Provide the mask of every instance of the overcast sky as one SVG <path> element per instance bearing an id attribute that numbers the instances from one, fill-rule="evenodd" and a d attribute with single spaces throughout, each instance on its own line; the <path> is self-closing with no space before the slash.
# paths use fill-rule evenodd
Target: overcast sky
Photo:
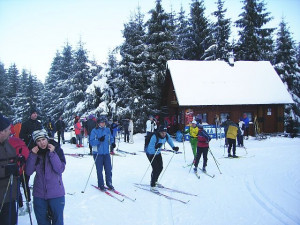
<path id="1" fill-rule="evenodd" d="M 155 0 L 0 0 L 0 61 L 8 68 L 12 63 L 16 63 L 19 70 L 26 69 L 37 75 L 40 80 L 44 81 L 57 50 L 61 51 L 67 41 L 75 50 L 80 39 L 85 43 L 85 47 L 89 52 L 90 58 L 94 58 L 98 63 L 107 61 L 108 52 L 122 43 L 122 32 L 124 24 L 128 22 L 130 17 L 139 5 L 146 18 L 149 16 L 148 11 L 155 7 Z M 300 18 L 300 0 L 265 0 L 267 10 L 274 17 L 273 21 L 268 24 L 269 27 L 277 27 L 283 16 L 288 25 L 295 41 L 300 42 L 300 30 L 299 26 Z M 187 16 L 189 12 L 191 0 L 162 0 L 163 6 L 166 12 L 170 12 L 171 7 L 175 12 L 179 12 L 181 4 L 184 8 Z M 227 8 L 227 18 L 231 18 L 234 23 L 241 11 L 242 3 L 238 0 L 225 0 L 225 8 Z M 204 0 L 207 15 L 216 10 L 216 0 Z"/>

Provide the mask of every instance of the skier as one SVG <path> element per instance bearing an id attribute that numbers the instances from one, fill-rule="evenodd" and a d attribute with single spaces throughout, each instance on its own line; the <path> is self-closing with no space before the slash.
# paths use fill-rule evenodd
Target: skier
<path id="1" fill-rule="evenodd" d="M 123 122 L 124 136 L 124 142 L 125 142 L 129 143 L 129 119 L 124 119 Z"/>
<path id="2" fill-rule="evenodd" d="M 241 135 L 238 125 L 232 121 L 231 121 L 228 126 L 228 131 L 227 129 L 226 137 L 228 141 L 228 157 L 237 157 L 236 154 L 236 141 L 237 135 Z M 233 150 L 233 155 L 231 155 L 231 147 Z"/>
<path id="3" fill-rule="evenodd" d="M 246 141 L 249 137 L 249 119 L 246 113 L 244 113 L 243 116 L 243 120 L 245 124 L 245 129 L 244 134 L 246 138 Z"/>
<path id="4" fill-rule="evenodd" d="M 225 137 L 225 147 L 229 146 L 228 145 L 228 141 L 226 136 L 229 124 L 233 122 L 230 120 L 230 116 L 228 114 L 227 116 L 227 120 L 223 122 L 222 121 L 221 127 L 224 127 Z"/>
<path id="5" fill-rule="evenodd" d="M 197 140 L 199 129 L 197 126 L 197 123 L 194 119 L 188 129 L 183 133 L 186 133 L 184 134 L 189 133 L 190 137 L 190 142 L 192 149 L 194 157 L 195 160 L 197 153 L 197 144 L 198 140 Z"/>
<path id="6" fill-rule="evenodd" d="M 96 117 L 95 119 L 94 115 L 90 114 L 92 115 L 89 115 L 86 125 L 87 127 L 87 131 L 88 139 L 89 143 L 90 155 L 92 155 L 92 147 L 90 143 L 90 136 L 91 132 L 96 126 Z"/>
<path id="7" fill-rule="evenodd" d="M 65 203 L 65 191 L 62 179 L 62 173 L 64 172 L 66 163 L 65 157 L 63 151 L 58 143 L 48 137 L 46 130 L 45 129 L 34 131 L 32 136 L 36 146 L 32 148 L 26 164 L 26 174 L 30 176 L 35 172 L 35 177 L 33 187 L 34 210 L 36 218 L 38 224 L 44 224 L 63 225 L 63 214 Z"/>
<path id="8" fill-rule="evenodd" d="M 163 163 L 161 153 L 161 148 L 167 141 L 170 146 L 171 146 L 173 150 L 177 152 L 179 148 L 174 146 L 172 139 L 168 133 L 167 132 L 167 128 L 162 125 L 161 125 L 156 133 L 152 135 L 149 144 L 146 149 L 146 153 L 147 157 L 151 164 L 152 168 L 150 188 L 151 191 L 156 192 L 158 191 L 157 188 L 160 184 L 157 183 L 159 176 L 163 169 Z"/>
<path id="9" fill-rule="evenodd" d="M 203 128 L 203 126 L 201 123 L 199 126 L 198 124 L 199 130 L 197 138 L 197 153 L 195 158 L 194 167 L 194 171 L 197 172 L 198 165 L 202 154 L 203 154 L 203 165 L 202 169 L 205 173 L 206 172 L 207 160 L 207 156 L 209 147 L 209 143 L 211 139 L 211 138 L 208 134 Z"/>
<path id="10" fill-rule="evenodd" d="M 116 147 L 114 139 L 112 135 L 111 134 L 110 129 L 105 126 L 105 119 L 106 118 L 102 117 L 101 118 L 97 120 L 97 124 L 96 128 L 93 129 L 90 136 L 90 142 L 93 147 L 93 156 L 95 163 L 97 172 L 98 186 L 103 192 L 105 189 L 102 171 L 103 171 L 103 166 L 105 171 L 106 184 L 109 189 L 114 190 L 114 188 L 112 184 L 112 168 L 109 148 L 110 145 L 112 150 Z"/>
<path id="11" fill-rule="evenodd" d="M 19 138 L 12 136 L 10 136 L 8 140 L 11 146 L 16 150 L 17 158 L 17 163 L 19 170 L 20 181 L 23 187 L 24 192 L 25 196 L 27 192 L 26 193 L 25 178 L 24 180 L 25 173 L 23 173 L 25 166 L 26 161 L 29 155 L 29 150 L 24 142 Z M 25 215 L 30 209 L 29 207 L 30 207 L 29 203 L 25 205 L 27 206 L 25 207 L 23 207 L 23 199 L 22 194 L 19 189 L 19 195 L 18 202 L 19 210 L 18 208 L 19 214 L 19 216 Z M 20 187 L 21 186 L 17 187 L 20 188 Z"/>
<path id="12" fill-rule="evenodd" d="M 63 120 L 62 121 L 62 116 L 60 116 L 56 123 L 55 122 L 55 126 L 57 131 L 58 140 L 58 144 L 60 144 L 60 140 L 62 137 L 63 144 L 65 144 L 64 134 L 65 128 L 65 124 Z"/>
<path id="13" fill-rule="evenodd" d="M 83 147 L 82 142 L 82 133 L 81 135 L 82 126 L 79 120 L 80 119 L 77 115 L 74 122 L 74 126 L 76 137 L 76 147 Z"/>
<path id="14" fill-rule="evenodd" d="M 18 173 L 16 159 L 16 150 L 9 144 L 8 140 L 10 133 L 10 124 L 9 120 L 0 113 L 0 225 L 9 225 L 17 223 L 17 219 L 16 204 L 15 204 L 17 196 L 17 189 L 18 191 L 17 184 L 18 184 L 17 179 Z"/>
<path id="15" fill-rule="evenodd" d="M 239 148 L 240 147 L 244 147 L 243 140 L 243 136 L 245 128 L 245 121 L 244 123 L 243 118 L 240 118 L 240 120 L 238 124 L 239 124 L 240 135 L 237 136 L 237 140 Z"/>

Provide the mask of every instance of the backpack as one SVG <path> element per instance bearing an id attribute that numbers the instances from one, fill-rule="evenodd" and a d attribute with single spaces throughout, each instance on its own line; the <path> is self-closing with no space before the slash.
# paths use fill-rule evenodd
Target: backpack
<path id="1" fill-rule="evenodd" d="M 72 144 L 76 144 L 76 138 L 74 137 L 73 136 L 70 140 L 71 145 Z"/>
<path id="2" fill-rule="evenodd" d="M 145 148 L 146 150 L 148 146 L 153 135 L 157 136 L 156 137 L 156 140 L 155 145 L 158 144 L 159 141 L 159 137 L 157 132 L 154 132 L 152 135 L 146 136 L 146 140 L 145 144 L 146 142 Z M 168 135 L 166 135 L 166 139 L 168 142 Z"/>
<path id="3" fill-rule="evenodd" d="M 229 125 L 228 128 L 226 135 L 226 137 L 232 139 L 236 139 L 238 132 L 238 127 L 233 125 Z"/>
<path id="4" fill-rule="evenodd" d="M 183 136 L 182 132 L 178 131 L 176 133 L 176 141 L 181 142 L 183 142 Z"/>

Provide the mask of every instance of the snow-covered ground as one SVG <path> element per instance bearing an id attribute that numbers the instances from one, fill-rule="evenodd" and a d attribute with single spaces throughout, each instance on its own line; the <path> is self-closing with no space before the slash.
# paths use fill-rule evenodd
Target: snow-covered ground
<path id="1" fill-rule="evenodd" d="M 248 152 L 247 157 L 236 159 L 223 158 L 224 151 L 223 144 L 224 140 L 211 140 L 210 148 L 219 164 L 221 175 L 212 157 L 209 153 L 207 171 L 216 175 L 213 179 L 200 173 L 200 180 L 184 166 L 192 161 L 192 151 L 189 142 L 181 143 L 174 141 L 183 153 L 174 155 L 170 152 L 163 153 L 164 167 L 172 159 L 160 182 L 165 186 L 197 194 L 197 197 L 166 191 L 161 192 L 186 201 L 190 200 L 188 205 L 161 197 L 147 191 L 138 189 L 132 184 L 140 182 L 149 164 L 148 160 L 142 151 L 144 143 L 144 134 L 136 134 L 134 138 L 135 144 L 124 143 L 122 139 L 119 145 L 119 149 L 137 153 L 137 155 L 125 155 L 127 157 L 113 156 L 113 184 L 117 190 L 136 199 L 135 203 L 127 199 L 123 202 L 119 202 L 94 188 L 90 184 L 97 184 L 96 172 L 94 167 L 84 194 L 82 192 L 93 166 L 93 160 L 91 156 L 85 156 L 81 159 L 66 155 L 67 165 L 63 177 L 66 193 L 66 203 L 64 215 L 66 225 L 98 225 L 102 224 L 121 225 L 194 225 L 202 224 L 209 225 L 251 225 L 255 224 L 262 225 L 300 224 L 300 138 L 293 139 L 280 137 L 273 137 L 260 141 L 251 138 L 245 141 L 246 151 L 242 148 L 237 148 L 237 155 L 244 155 Z M 62 145 L 65 153 L 89 153 L 85 138 L 85 147 L 79 149 L 70 144 Z M 19 224 L 25 225 L 30 224 L 28 214 L 19 218 Z M 149 184 L 151 167 L 141 183 Z M 33 213 L 33 222 L 37 224 Z M 30 183 L 34 180 L 32 176 Z M 201 161 L 199 166 L 203 166 Z"/>

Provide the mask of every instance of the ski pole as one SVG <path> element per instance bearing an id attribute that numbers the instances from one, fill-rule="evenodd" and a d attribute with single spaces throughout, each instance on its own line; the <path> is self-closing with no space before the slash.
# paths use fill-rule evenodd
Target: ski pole
<path id="1" fill-rule="evenodd" d="M 17 199 L 16 197 L 17 201 L 16 199 L 17 207 L 17 209 L 16 210 L 18 216 L 19 206 L 20 191 L 20 177 L 18 177 L 17 180 Z M 18 217 L 17 215 L 17 219 L 16 224 L 18 224 Z"/>
<path id="2" fill-rule="evenodd" d="M 110 155 L 113 157 L 111 157 L 112 159 L 111 158 L 112 163 L 111 161 L 112 167 L 112 171 L 113 169 L 113 163 L 114 153 Z"/>
<path id="3" fill-rule="evenodd" d="M 159 184 L 163 176 L 169 165 L 175 154 L 175 152 L 174 152 L 166 167 L 161 176 L 160 175 Z"/>
<path id="4" fill-rule="evenodd" d="M 10 177 L 10 194 L 9 198 L 10 196 L 9 209 L 9 224 L 11 224 L 11 219 L 12 221 L 11 215 L 12 213 L 11 212 L 12 208 L 11 210 L 12 206 L 12 194 L 13 180 L 13 174 L 11 174 Z"/>
<path id="5" fill-rule="evenodd" d="M 215 161 L 219 166 L 221 164 L 217 161 L 212 153 L 212 151 L 211 153 L 213 157 L 214 157 Z M 210 148 L 209 147 L 209 152 L 210 150 L 211 152 Z"/>
<path id="6" fill-rule="evenodd" d="M 218 171 L 219 169 L 220 174 L 222 174 L 222 173 L 219 168 L 217 161 L 211 151 L 209 147 L 209 151 L 213 157 L 214 160 L 216 165 L 217 165 Z"/>
<path id="7" fill-rule="evenodd" d="M 30 206 L 28 192 L 26 182 L 27 184 L 25 174 L 23 169 L 22 174 L 24 182 L 25 195 L 26 201 L 26 205 L 28 209 L 28 212 L 30 220 L 30 224 L 32 225 L 33 224 L 32 219 Z"/>
<path id="8" fill-rule="evenodd" d="M 139 186 L 142 182 L 142 181 L 144 178 L 149 168 L 152 164 L 153 160 L 154 161 L 156 154 L 157 153 L 159 148 L 155 151 L 155 152 L 153 157 L 148 166 L 142 178 L 139 183 Z"/>
<path id="9" fill-rule="evenodd" d="M 191 164 L 191 166 L 190 164 L 189 174 L 191 170 L 193 165 L 194 165 L 195 159 L 194 160 Z"/>
<path id="10" fill-rule="evenodd" d="M 94 162 L 89 175 L 87 180 L 83 191 L 80 192 L 82 193 L 86 192 L 85 191 L 89 180 L 94 167 L 95 166 L 98 155 L 98 153 L 95 158 Z"/>
<path id="11" fill-rule="evenodd" d="M 183 142 L 184 158 L 186 164 L 186 159 L 185 148 L 184 141 L 185 143 L 184 132 L 183 135 L 183 140 L 182 138 Z"/>

